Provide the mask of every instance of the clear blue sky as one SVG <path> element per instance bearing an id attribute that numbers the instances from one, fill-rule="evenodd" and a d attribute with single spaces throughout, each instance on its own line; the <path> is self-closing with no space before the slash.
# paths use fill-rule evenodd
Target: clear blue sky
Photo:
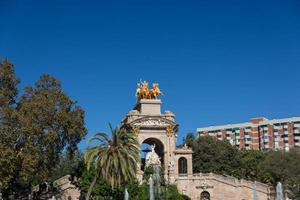
<path id="1" fill-rule="evenodd" d="M 108 121 L 117 126 L 122 118 L 134 105 L 136 84 L 141 78 L 153 82 L 159 82 L 163 93 L 163 110 L 170 110 L 175 113 L 180 126 L 179 143 L 187 132 L 195 132 L 197 127 L 247 121 L 250 117 L 263 116 L 270 118 L 300 116 L 300 1 L 296 0 L 249 1 L 245 0 L 225 1 L 152 1 L 148 0 L 124 1 L 65 1 L 57 0 L 45 1 L 1 0 L 0 5 L 1 10 L 0 47 L 0 56 L 7 57 L 15 64 L 17 74 L 22 81 L 20 87 L 34 83 L 42 73 L 48 73 L 62 80 L 64 90 L 86 110 L 86 124 L 89 130 L 89 136 L 97 131 L 108 131 Z M 87 144 L 84 140 L 79 147 L 84 148 Z"/>

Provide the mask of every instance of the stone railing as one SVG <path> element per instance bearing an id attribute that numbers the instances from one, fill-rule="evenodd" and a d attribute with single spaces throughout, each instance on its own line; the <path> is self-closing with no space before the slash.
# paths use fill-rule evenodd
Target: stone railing
<path id="1" fill-rule="evenodd" d="M 255 182 L 242 179 L 238 179 L 234 177 L 225 175 L 220 175 L 212 173 L 195 173 L 197 174 L 193 174 L 193 178 L 191 179 L 214 179 L 218 181 L 227 183 L 227 184 L 243 186 L 243 187 L 254 188 L 254 184 L 256 188 L 256 189 L 262 191 L 266 191 L 266 187 L 267 188 L 271 191 L 273 187 L 269 185 L 259 182 Z"/>

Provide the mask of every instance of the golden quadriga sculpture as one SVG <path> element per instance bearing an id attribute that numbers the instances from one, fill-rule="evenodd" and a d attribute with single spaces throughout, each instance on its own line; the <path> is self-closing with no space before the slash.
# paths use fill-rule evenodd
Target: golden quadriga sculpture
<path id="1" fill-rule="evenodd" d="M 143 99 L 157 99 L 158 95 L 161 95 L 162 93 L 159 88 L 158 85 L 158 83 L 153 83 L 152 85 L 152 89 L 149 89 L 148 86 L 148 82 L 144 81 L 142 83 L 142 80 L 139 84 L 138 82 L 138 86 L 136 90 L 136 98 L 137 96 L 138 100 Z"/>

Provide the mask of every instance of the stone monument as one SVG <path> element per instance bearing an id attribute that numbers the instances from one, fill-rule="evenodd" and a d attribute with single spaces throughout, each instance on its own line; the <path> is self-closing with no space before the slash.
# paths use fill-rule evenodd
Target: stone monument
<path id="1" fill-rule="evenodd" d="M 234 200 L 249 199 L 253 198 L 253 190 L 256 190 L 258 199 L 274 199 L 271 188 L 267 185 L 257 182 L 254 188 L 253 182 L 243 180 L 239 180 L 232 177 L 213 174 L 214 173 L 204 174 L 193 174 L 192 159 L 192 150 L 185 145 L 181 147 L 176 147 L 176 141 L 179 125 L 176 123 L 175 114 L 170 111 L 161 112 L 161 101 L 159 97 L 162 93 L 157 83 L 153 83 L 151 90 L 147 81 L 141 81 L 138 85 L 136 92 L 137 101 L 133 109 L 129 111 L 122 121 L 122 127 L 133 133 L 137 138 L 140 145 L 147 144 L 151 146 L 151 151 L 147 154 L 145 158 L 141 158 L 141 162 L 138 164 L 137 177 L 140 182 L 143 182 L 143 174 L 146 166 L 152 165 L 157 169 L 163 169 L 165 183 L 170 184 L 175 184 L 180 192 L 189 196 L 192 200 L 197 199 L 214 199 L 219 198 L 221 193 L 223 199 L 230 199 Z M 157 178 L 154 173 L 149 184 L 152 189 L 155 187 Z"/>
<path id="2" fill-rule="evenodd" d="M 164 170 L 163 174 L 166 182 L 171 183 L 175 183 L 175 177 L 178 172 L 176 164 L 176 160 L 178 156 L 178 153 L 182 154 L 185 150 L 178 152 L 176 152 L 176 141 L 178 128 L 178 124 L 176 122 L 174 113 L 170 111 L 161 112 L 161 105 L 162 103 L 159 97 L 162 93 L 158 83 L 153 83 L 151 90 L 148 86 L 150 85 L 145 81 L 141 81 L 138 85 L 136 92 L 137 101 L 134 107 L 125 117 L 122 122 L 122 128 L 130 129 L 137 137 L 140 145 L 145 144 L 151 145 L 151 152 L 148 153 L 145 159 L 140 162 L 138 173 L 138 179 L 142 182 L 143 170 L 150 160 L 160 165 Z M 192 162 L 191 150 L 187 150 L 188 161 Z M 192 174 L 191 163 L 187 173 Z"/>

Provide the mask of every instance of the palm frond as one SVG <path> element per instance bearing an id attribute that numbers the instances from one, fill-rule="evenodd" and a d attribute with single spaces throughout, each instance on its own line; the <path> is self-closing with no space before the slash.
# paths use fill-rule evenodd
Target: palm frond
<path id="1" fill-rule="evenodd" d="M 85 162 L 89 168 L 92 164 L 96 166 L 97 174 L 108 181 L 112 187 L 119 187 L 123 183 L 135 179 L 137 167 L 137 164 L 140 160 L 140 146 L 138 142 L 136 137 L 131 133 L 125 131 L 117 127 L 113 128 L 111 124 L 109 124 L 111 131 L 111 138 L 110 140 L 106 133 L 97 133 L 88 140 L 90 141 L 95 140 L 99 142 L 98 146 L 88 148 L 85 154 Z"/>
<path id="2" fill-rule="evenodd" d="M 109 139 L 107 134 L 102 132 L 99 132 L 95 134 L 87 140 L 89 141 L 87 142 L 90 142 L 94 140 L 97 140 L 101 143 L 106 143 L 110 140 Z"/>

